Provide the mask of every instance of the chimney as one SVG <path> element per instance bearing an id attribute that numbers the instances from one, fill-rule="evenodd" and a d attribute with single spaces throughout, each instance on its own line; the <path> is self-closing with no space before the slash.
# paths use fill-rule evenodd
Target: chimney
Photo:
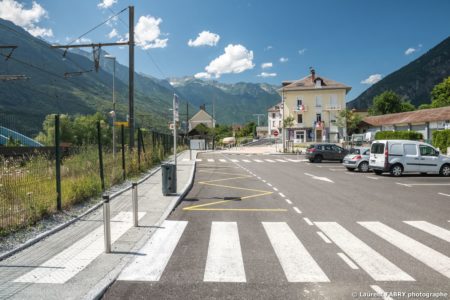
<path id="1" fill-rule="evenodd" d="M 201 105 L 200 106 L 200 110 L 206 111 L 205 110 L 205 104 Z"/>
<path id="2" fill-rule="evenodd" d="M 310 67 L 311 78 L 314 83 L 316 77 L 315 76 L 315 71 L 313 67 Z"/>

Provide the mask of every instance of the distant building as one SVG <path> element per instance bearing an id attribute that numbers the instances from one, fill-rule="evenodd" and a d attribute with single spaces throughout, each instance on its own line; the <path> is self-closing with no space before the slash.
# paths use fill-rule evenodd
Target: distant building
<path id="1" fill-rule="evenodd" d="M 279 103 L 275 105 L 268 109 L 268 132 L 269 136 L 273 136 L 274 131 L 279 131 L 280 128 L 281 130 L 282 124 L 281 107 L 282 103 Z"/>
<path id="2" fill-rule="evenodd" d="M 268 131 L 268 127 L 266 126 L 257 126 L 256 129 L 256 136 L 259 138 L 264 138 L 268 137 L 269 133 Z"/>
<path id="3" fill-rule="evenodd" d="M 360 126 L 360 131 L 365 132 L 390 131 L 416 131 L 423 134 L 424 140 L 431 141 L 432 137 L 432 132 L 437 130 L 450 129 L 450 107 L 441 107 L 443 108 L 425 109 L 408 112 L 381 115 L 377 116 L 369 116 L 363 119 L 363 121 Z"/>
<path id="4" fill-rule="evenodd" d="M 312 141 L 317 142 L 339 142 L 346 134 L 346 128 L 338 127 L 337 122 L 337 117 L 340 111 L 346 109 L 346 94 L 350 91 L 351 87 L 327 78 L 316 75 L 315 70 L 311 68 L 310 75 L 298 80 L 290 81 L 284 81 L 281 88 L 278 90 L 284 102 L 281 107 L 281 116 L 285 119 L 290 116 L 294 118 L 294 124 L 291 128 L 287 128 L 287 138 L 295 143 L 300 143 Z"/>
<path id="5" fill-rule="evenodd" d="M 203 124 L 209 128 L 214 128 L 216 123 L 216 122 L 212 117 L 212 116 L 205 111 L 205 107 L 203 104 L 201 107 L 200 105 L 200 109 L 189 121 L 189 131 L 192 131 L 197 125 L 202 124 Z"/>

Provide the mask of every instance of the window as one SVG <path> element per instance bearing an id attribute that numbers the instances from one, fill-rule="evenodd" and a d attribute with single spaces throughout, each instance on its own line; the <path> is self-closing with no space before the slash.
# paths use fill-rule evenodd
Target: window
<path id="1" fill-rule="evenodd" d="M 276 118 L 276 114 L 274 113 L 272 113 L 272 118 Z"/>
<path id="2" fill-rule="evenodd" d="M 320 79 L 316 79 L 315 82 L 315 87 L 317 88 L 321 88 L 322 84 L 322 80 Z"/>
<path id="3" fill-rule="evenodd" d="M 330 96 L 330 106 L 333 107 L 337 107 L 337 95 L 334 95 L 334 94 Z"/>
<path id="4" fill-rule="evenodd" d="M 384 150 L 385 144 L 381 143 L 373 143 L 371 149 L 371 153 L 376 154 L 383 154 L 384 152 Z"/>
<path id="5" fill-rule="evenodd" d="M 320 96 L 316 96 L 315 100 L 316 102 L 316 107 L 322 107 L 322 97 Z"/>
<path id="6" fill-rule="evenodd" d="M 402 155 L 403 153 L 402 149 L 402 145 L 400 144 L 394 144 L 390 145 L 390 153 L 388 154 L 397 155 Z"/>
<path id="7" fill-rule="evenodd" d="M 302 114 L 298 114 L 297 117 L 297 123 L 303 123 L 303 121 Z"/>
<path id="8" fill-rule="evenodd" d="M 370 155 L 370 149 L 366 150 L 363 154 L 364 155 Z"/>
<path id="9" fill-rule="evenodd" d="M 342 152 L 343 150 L 343 148 L 333 145 L 332 148 L 333 151 L 338 152 Z"/>
<path id="10" fill-rule="evenodd" d="M 302 99 L 297 99 L 297 107 L 298 107 L 302 105 Z"/>
<path id="11" fill-rule="evenodd" d="M 360 149 L 353 148 L 350 150 L 350 154 L 360 154 Z"/>
<path id="12" fill-rule="evenodd" d="M 316 115 L 316 120 L 317 122 L 321 122 L 322 120 L 321 118 L 321 114 L 319 113 L 317 114 Z"/>
<path id="13" fill-rule="evenodd" d="M 279 127 L 281 127 L 281 119 L 279 122 Z"/>
<path id="14" fill-rule="evenodd" d="M 275 127 L 276 126 L 276 122 L 274 120 L 272 123 L 272 127 Z"/>
<path id="15" fill-rule="evenodd" d="M 420 151 L 420 155 L 423 156 L 437 156 L 437 153 L 435 149 L 429 146 L 424 145 L 420 145 L 419 147 Z"/>
<path id="16" fill-rule="evenodd" d="M 417 149 L 416 145 L 412 144 L 404 144 L 404 151 L 405 155 L 417 156 Z"/>
<path id="17" fill-rule="evenodd" d="M 332 150 L 332 146 L 330 145 L 325 145 L 324 148 L 325 151 L 331 151 Z"/>

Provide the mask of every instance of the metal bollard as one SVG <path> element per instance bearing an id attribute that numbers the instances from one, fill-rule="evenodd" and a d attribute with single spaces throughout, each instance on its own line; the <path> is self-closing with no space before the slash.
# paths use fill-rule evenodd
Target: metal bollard
<path id="1" fill-rule="evenodd" d="M 137 189 L 138 185 L 135 181 L 133 184 L 132 182 L 132 201 L 133 219 L 134 227 L 138 227 L 138 187 Z"/>
<path id="2" fill-rule="evenodd" d="M 108 195 L 103 195 L 103 201 L 104 199 L 103 206 L 103 210 L 104 230 L 104 237 L 105 253 L 110 253 L 111 251 L 111 239 L 110 218 L 110 205 L 109 200 L 110 202 L 110 196 Z"/>

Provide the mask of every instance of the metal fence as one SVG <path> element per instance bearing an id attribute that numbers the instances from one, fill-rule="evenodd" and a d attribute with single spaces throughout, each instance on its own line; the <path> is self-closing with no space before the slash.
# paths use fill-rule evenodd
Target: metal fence
<path id="1" fill-rule="evenodd" d="M 125 180 L 136 177 L 157 164 L 167 156 L 173 153 L 173 136 L 166 134 L 139 128 L 135 130 L 135 146 L 130 150 L 128 131 L 123 127 L 116 128 L 116 148 L 110 143 L 104 143 L 102 136 L 111 134 L 110 128 L 106 128 L 99 120 L 97 124 L 96 137 L 89 143 L 81 145 L 71 145 L 61 141 L 62 131 L 59 116 L 55 114 L 54 125 L 54 144 L 46 147 L 16 147 L 0 146 L 0 236 L 18 228 L 32 224 L 44 217 L 58 210 L 68 208 L 75 204 L 100 195 L 106 189 Z M 0 126 L 7 126 L 14 130 L 12 122 L 3 125 L 0 117 Z M 180 137 L 177 144 L 181 147 L 186 146 Z"/>

